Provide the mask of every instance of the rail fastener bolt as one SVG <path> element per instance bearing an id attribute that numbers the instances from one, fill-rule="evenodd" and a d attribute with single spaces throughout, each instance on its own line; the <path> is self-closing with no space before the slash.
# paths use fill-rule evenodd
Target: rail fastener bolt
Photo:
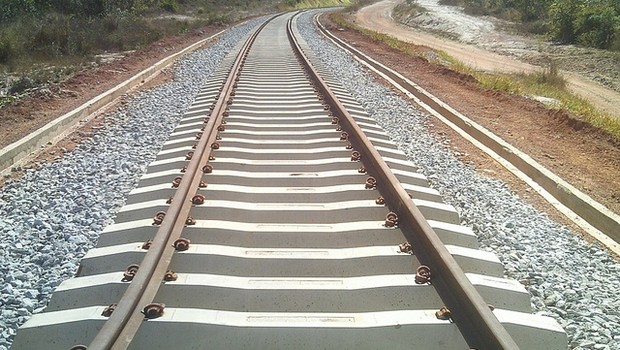
<path id="1" fill-rule="evenodd" d="M 83 345 L 79 344 L 81 345 L 76 345 L 70 348 L 69 350 L 87 350 L 87 346 Z"/>
<path id="2" fill-rule="evenodd" d="M 153 242 L 152 240 L 148 240 L 142 244 L 141 249 L 146 250 L 148 250 L 151 246 Z"/>
<path id="3" fill-rule="evenodd" d="M 213 169 L 213 166 L 211 164 L 207 164 L 202 167 L 203 174 L 204 173 L 212 173 Z"/>
<path id="4" fill-rule="evenodd" d="M 431 271 L 429 267 L 425 265 L 420 265 L 417 269 L 415 278 L 415 282 L 418 284 L 424 284 L 429 282 L 431 278 Z"/>
<path id="5" fill-rule="evenodd" d="M 406 253 L 409 254 L 414 254 L 412 245 L 408 242 L 404 242 L 399 245 L 400 252 Z"/>
<path id="6" fill-rule="evenodd" d="M 398 216 L 397 214 L 393 212 L 389 212 L 386 216 L 385 221 L 385 226 L 388 227 L 394 227 L 398 225 Z"/>
<path id="7" fill-rule="evenodd" d="M 125 282 L 129 282 L 132 281 L 139 268 L 139 265 L 135 264 L 130 264 L 126 269 L 123 275 L 123 277 L 121 281 Z"/>
<path id="8" fill-rule="evenodd" d="M 204 204 L 205 199 L 206 199 L 205 195 L 201 194 L 196 194 L 192 199 L 192 203 L 195 205 L 199 205 Z"/>
<path id="9" fill-rule="evenodd" d="M 375 178 L 371 176 L 366 179 L 365 186 L 366 189 L 375 189 L 377 186 L 377 182 Z"/>
<path id="10" fill-rule="evenodd" d="M 153 225 L 161 225 L 166 214 L 167 213 L 163 211 L 158 211 L 153 219 Z"/>
<path id="11" fill-rule="evenodd" d="M 177 274 L 173 271 L 172 270 L 168 270 L 165 274 L 164 277 L 164 281 L 168 282 L 175 281 L 179 278 L 178 277 Z"/>
<path id="12" fill-rule="evenodd" d="M 442 320 L 451 320 L 452 316 L 452 315 L 451 311 L 447 308 L 445 307 L 443 307 L 435 313 L 437 319 Z"/>
<path id="13" fill-rule="evenodd" d="M 178 176 L 177 178 L 176 176 L 172 183 L 172 188 L 178 188 L 182 180 L 182 177 Z"/>
<path id="14" fill-rule="evenodd" d="M 117 306 L 117 304 L 115 303 L 110 305 L 105 308 L 104 309 L 101 315 L 102 316 L 106 317 L 110 317 L 114 311 Z"/>
<path id="15" fill-rule="evenodd" d="M 165 304 L 159 303 L 151 303 L 144 307 L 145 308 L 141 311 L 147 319 L 154 319 L 163 316 L 165 307 Z"/>
<path id="16" fill-rule="evenodd" d="M 190 240 L 185 238 L 179 238 L 173 243 L 173 247 L 178 251 L 185 251 L 189 249 L 190 245 Z"/>

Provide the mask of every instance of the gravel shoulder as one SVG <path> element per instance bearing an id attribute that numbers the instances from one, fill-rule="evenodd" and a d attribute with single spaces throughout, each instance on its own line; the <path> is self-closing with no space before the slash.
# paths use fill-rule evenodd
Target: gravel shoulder
<path id="1" fill-rule="evenodd" d="M 407 26 L 397 23 L 392 17 L 392 9 L 403 0 L 384 0 L 359 10 L 355 16 L 356 24 L 378 32 L 389 34 L 405 41 L 443 51 L 471 66 L 481 70 L 511 73 L 541 71 L 541 64 L 550 58 L 558 62 L 571 90 L 590 101 L 596 106 L 614 116 L 620 118 L 620 62 L 612 55 L 599 50 L 577 48 L 573 46 L 560 46 L 508 33 L 497 29 L 499 20 L 469 16 L 456 8 L 437 5 L 438 0 L 417 0 L 420 5 L 428 9 L 429 13 L 410 20 Z M 447 34 L 457 40 L 448 39 Z M 442 33 L 447 35 L 436 35 Z"/>
<path id="2" fill-rule="evenodd" d="M 620 162 L 620 144 L 604 133 L 576 121 L 565 111 L 549 110 L 541 103 L 524 97 L 480 88 L 472 78 L 454 72 L 442 66 L 430 63 L 423 58 L 403 58 L 400 53 L 372 42 L 360 35 L 349 31 L 335 31 L 342 37 L 385 64 L 400 72 L 424 88 L 530 156 L 564 179 L 616 213 L 620 213 Z M 422 42 L 413 47 L 423 54 L 430 49 L 457 49 L 450 54 L 461 54 L 491 70 L 500 67 L 505 70 L 517 69 L 522 66 L 533 67 L 514 58 L 493 53 L 474 47 L 440 38 L 396 24 L 389 17 L 390 9 L 398 1 L 388 0 L 370 6 L 355 15 L 356 24 L 384 31 L 411 42 Z M 463 149 L 469 148 L 463 141 L 457 147 Z M 468 155 L 479 153 L 472 149 L 464 153 Z M 521 185 L 511 180 L 515 188 Z M 526 191 L 523 195 L 531 197 Z M 546 204 L 538 203 L 541 208 Z M 587 82 L 582 88 L 587 89 Z"/>

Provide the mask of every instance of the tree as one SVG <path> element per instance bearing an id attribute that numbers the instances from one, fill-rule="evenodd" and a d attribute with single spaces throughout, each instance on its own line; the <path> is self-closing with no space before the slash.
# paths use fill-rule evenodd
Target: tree
<path id="1" fill-rule="evenodd" d="M 576 32 L 574 23 L 580 10 L 581 5 L 579 0 L 555 0 L 551 5 L 549 9 L 549 21 L 550 33 L 553 39 L 563 43 L 573 43 L 576 38 Z"/>
<path id="2" fill-rule="evenodd" d="M 578 43 L 585 46 L 591 46 L 599 48 L 606 49 L 610 47 L 615 37 L 619 33 L 620 21 L 620 15 L 614 9 L 614 8 L 603 3 L 584 6 L 575 21 L 575 29 Z"/>
<path id="3" fill-rule="evenodd" d="M 549 17 L 550 33 L 554 40 L 564 43 L 578 43 L 585 46 L 601 48 L 605 49 L 609 48 L 620 33 L 620 13 L 618 10 L 619 4 L 612 0 L 555 0 L 549 10 Z"/>
<path id="4" fill-rule="evenodd" d="M 34 0 L 0 0 L 0 23 L 5 23 L 14 20 L 20 16 L 32 16 L 38 14 L 39 10 Z"/>

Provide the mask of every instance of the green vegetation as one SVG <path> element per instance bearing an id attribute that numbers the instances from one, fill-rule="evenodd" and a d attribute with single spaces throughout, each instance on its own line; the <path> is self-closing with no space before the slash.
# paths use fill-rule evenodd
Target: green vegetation
<path id="1" fill-rule="evenodd" d="M 15 96 L 36 88 L 64 80 L 75 72 L 92 67 L 96 55 L 109 52 L 121 52 L 139 49 L 165 37 L 184 33 L 212 24 L 226 24 L 255 15 L 302 8 L 351 5 L 355 0 L 0 0 L 0 107 L 15 100 Z"/>
<path id="2" fill-rule="evenodd" d="M 465 12 L 476 15 L 490 15 L 521 23 L 524 30 L 538 34 L 547 34 L 555 41 L 568 44 L 578 44 L 583 46 L 620 51 L 620 1 L 616 0 L 440 0 L 441 4 L 464 6 Z"/>
<path id="3" fill-rule="evenodd" d="M 422 13 L 428 12 L 428 10 L 422 6 L 418 5 L 416 0 L 407 0 L 399 4 L 394 8 L 393 12 L 397 17 L 402 18 L 414 17 Z"/>
<path id="4" fill-rule="evenodd" d="M 607 131 L 616 138 L 620 140 L 620 120 L 599 110 L 587 100 L 571 93 L 566 87 L 566 82 L 559 72 L 556 64 L 550 61 L 547 67 L 538 72 L 532 73 L 506 74 L 480 72 L 446 55 L 442 55 L 450 64 L 450 68 L 461 73 L 473 76 L 483 87 L 495 90 L 530 96 L 541 96 L 557 100 L 558 104 L 552 107 L 566 110 L 579 117 L 590 124 Z"/>
<path id="5" fill-rule="evenodd" d="M 257 14 L 275 12 L 280 0 L 0 0 L 0 107 L 15 100 L 17 96 L 34 89 L 65 80 L 77 71 L 90 68 L 96 63 L 95 55 L 111 52 L 121 52 L 139 49 L 165 37 L 184 33 L 212 24 L 226 24 Z"/>
<path id="6" fill-rule="evenodd" d="M 473 77 L 483 87 L 490 89 L 523 95 L 541 96 L 558 100 L 558 105 L 553 108 L 565 109 L 589 123 L 608 132 L 616 138 L 620 140 L 620 120 L 595 108 L 589 101 L 573 94 L 567 90 L 565 80 L 560 74 L 556 63 L 550 59 L 546 68 L 534 73 L 506 74 L 481 72 L 472 68 L 443 52 L 437 52 L 438 59 L 432 60 L 433 63 L 446 65 L 451 69 L 462 74 Z M 392 48 L 411 56 L 428 58 L 428 49 L 422 50 L 409 43 L 401 41 L 391 36 L 362 28 L 345 20 L 341 14 L 332 14 L 331 19 L 340 26 L 358 31 L 377 43 L 382 43 Z"/>
<path id="7" fill-rule="evenodd" d="M 285 0 L 279 5 L 279 9 L 283 11 L 290 10 L 298 9 L 317 8 L 323 7 L 346 6 L 350 6 L 356 0 Z"/>
<path id="8" fill-rule="evenodd" d="M 355 0 L 351 1 L 352 4 L 348 7 L 349 11 L 356 11 L 377 1 L 378 0 Z"/>
<path id="9" fill-rule="evenodd" d="M 126 51 L 143 47 L 166 36 L 178 34 L 213 23 L 225 23 L 238 19 L 233 16 L 235 10 L 248 10 L 258 6 L 264 6 L 265 1 L 183 0 L 0 0 L 0 68 L 5 71 L 14 71 L 38 62 L 47 62 L 59 57 L 83 57 L 104 52 Z M 278 2 L 274 0 L 270 2 L 272 7 Z M 202 7 L 198 10 L 198 5 L 209 5 Z M 173 13 L 184 16 L 175 17 Z"/>

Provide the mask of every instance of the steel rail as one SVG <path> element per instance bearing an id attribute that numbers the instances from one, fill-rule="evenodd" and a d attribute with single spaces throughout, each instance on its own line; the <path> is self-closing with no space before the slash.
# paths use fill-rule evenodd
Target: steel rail
<path id="1" fill-rule="evenodd" d="M 202 167 L 208 163 L 213 144 L 217 138 L 218 128 L 222 123 L 234 87 L 235 81 L 238 77 L 248 52 L 260 32 L 268 23 L 282 14 L 278 14 L 267 20 L 252 33 L 241 49 L 221 90 L 220 95 L 211 111 L 210 116 L 206 122 L 202 136 L 197 145 L 192 158 L 173 198 L 170 206 L 136 274 L 110 317 L 87 348 L 91 350 L 127 349 L 145 318 L 141 311 L 143 307 L 153 302 L 169 266 L 175 251 L 173 244 L 181 235 L 192 206 L 192 197 L 196 194 L 203 175 Z"/>
<path id="2" fill-rule="evenodd" d="M 453 320 L 470 347 L 478 349 L 497 349 L 512 350 L 520 348 L 498 320 L 452 256 L 416 206 L 393 173 L 353 118 L 310 63 L 293 32 L 291 18 L 287 25 L 288 36 L 295 51 L 308 73 L 315 82 L 332 112 L 339 120 L 341 126 L 349 135 L 350 142 L 361 155 L 361 159 L 369 173 L 376 177 L 378 190 L 385 198 L 388 205 L 398 216 L 398 224 L 407 239 L 413 246 L 414 251 L 420 262 L 430 267 L 432 274 L 431 282 L 444 302 L 451 312 Z"/>

